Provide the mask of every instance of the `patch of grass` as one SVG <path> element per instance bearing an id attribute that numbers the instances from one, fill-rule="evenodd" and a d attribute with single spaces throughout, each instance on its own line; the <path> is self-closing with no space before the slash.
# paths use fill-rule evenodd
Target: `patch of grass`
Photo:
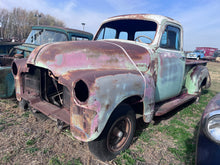
<path id="1" fill-rule="evenodd" d="M 0 126 L 0 132 L 5 129 L 5 128 L 4 124 L 3 126 Z"/>
<path id="2" fill-rule="evenodd" d="M 28 118 L 30 114 L 30 113 L 31 112 L 27 111 L 21 115 L 24 116 L 22 117 Z"/>
<path id="3" fill-rule="evenodd" d="M 12 155 L 7 154 L 6 156 L 5 154 L 5 156 L 1 158 L 2 163 L 9 163 L 11 159 Z"/>
<path id="4" fill-rule="evenodd" d="M 83 165 L 83 164 L 80 159 L 80 158 L 75 159 L 73 158 L 74 159 L 70 160 L 66 163 L 64 164 L 67 165 Z"/>
<path id="5" fill-rule="evenodd" d="M 30 147 L 32 148 L 26 148 L 26 152 L 31 154 L 37 151 L 39 151 L 39 148 L 35 147 Z"/>
<path id="6" fill-rule="evenodd" d="M 74 159 L 76 158 L 72 158 L 71 160 L 66 161 L 62 161 L 62 160 L 61 156 L 62 158 L 65 154 L 63 156 L 63 154 L 59 157 L 60 156 L 55 156 L 53 157 L 49 160 L 48 165 L 83 165 L 83 164 L 80 159 L 81 158 Z"/>
<path id="7" fill-rule="evenodd" d="M 43 150 L 43 154 L 46 154 L 50 151 L 48 150 L 50 149 L 46 148 Z"/>
<path id="8" fill-rule="evenodd" d="M 141 153 L 145 152 L 144 151 L 143 147 L 139 144 L 140 145 L 136 145 L 137 151 Z"/>
<path id="9" fill-rule="evenodd" d="M 61 163 L 58 157 L 56 156 L 54 157 L 53 157 L 50 159 L 48 164 L 51 165 L 61 165 Z"/>
<path id="10" fill-rule="evenodd" d="M 14 114 L 10 114 L 10 115 L 6 117 L 10 118 L 14 117 Z"/>
<path id="11" fill-rule="evenodd" d="M 6 122 L 5 120 L 1 119 L 0 120 L 0 125 L 7 123 Z"/>
<path id="12" fill-rule="evenodd" d="M 7 126 L 13 126 L 15 124 L 11 123 L 8 123 Z"/>
<path id="13" fill-rule="evenodd" d="M 15 106 L 14 104 L 12 108 L 18 108 L 18 107 L 17 103 Z"/>
<path id="14" fill-rule="evenodd" d="M 118 158 L 114 159 L 114 163 L 118 165 L 129 165 L 140 164 L 138 163 L 142 162 L 141 165 L 144 161 L 145 163 L 145 159 L 139 156 L 137 151 L 133 150 L 127 149 L 118 156 L 116 157 Z"/>
<path id="15" fill-rule="evenodd" d="M 147 129 L 148 130 L 139 132 L 137 130 L 137 134 L 140 134 L 138 135 L 139 137 L 138 138 L 147 143 L 148 142 L 149 142 L 153 135 L 155 130 L 154 131 L 154 127 L 150 124 Z"/>
<path id="16" fill-rule="evenodd" d="M 27 141 L 26 144 L 26 145 L 30 145 L 28 146 L 33 145 L 36 143 L 36 139 L 31 139 Z"/>

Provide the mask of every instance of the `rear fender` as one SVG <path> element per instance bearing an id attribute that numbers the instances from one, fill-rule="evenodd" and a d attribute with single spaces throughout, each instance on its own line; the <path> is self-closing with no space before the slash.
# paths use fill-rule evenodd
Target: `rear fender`
<path id="1" fill-rule="evenodd" d="M 197 94 L 199 92 L 199 88 L 203 86 L 206 88 L 210 87 L 211 83 L 210 75 L 208 70 L 207 67 L 200 65 L 194 67 L 187 73 L 186 77 L 186 81 L 185 86 L 187 88 L 188 94 Z M 205 84 L 202 83 L 206 82 L 205 83 Z M 207 81 L 204 81 L 205 80 Z"/>

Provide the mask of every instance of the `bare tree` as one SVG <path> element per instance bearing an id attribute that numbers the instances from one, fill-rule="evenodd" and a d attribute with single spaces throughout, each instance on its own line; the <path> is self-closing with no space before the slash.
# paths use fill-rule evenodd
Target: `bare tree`
<path id="1" fill-rule="evenodd" d="M 23 9 L 19 8 L 15 8 L 10 12 L 5 9 L 0 9 L 0 23 L 1 27 L 0 32 L 0 37 L 7 38 L 12 38 L 14 37 L 20 40 L 21 40 L 25 39 L 28 35 L 31 29 L 31 26 L 37 25 L 38 19 L 39 19 L 39 25 L 43 25 L 56 26 L 64 27 L 65 26 L 63 22 L 49 15 L 45 15 L 37 10 L 33 11 L 27 11 Z M 42 16 L 39 18 L 35 17 L 37 16 L 35 15 Z"/>

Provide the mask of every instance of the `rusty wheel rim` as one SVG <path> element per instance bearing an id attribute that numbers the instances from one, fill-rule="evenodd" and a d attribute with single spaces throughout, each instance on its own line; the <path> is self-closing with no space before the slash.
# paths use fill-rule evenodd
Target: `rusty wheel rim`
<path id="1" fill-rule="evenodd" d="M 120 151 L 124 146 L 128 140 L 131 133 L 131 121 L 128 117 L 124 116 L 124 117 L 119 118 L 112 126 L 109 131 L 107 138 L 107 147 L 109 151 L 114 152 Z"/>

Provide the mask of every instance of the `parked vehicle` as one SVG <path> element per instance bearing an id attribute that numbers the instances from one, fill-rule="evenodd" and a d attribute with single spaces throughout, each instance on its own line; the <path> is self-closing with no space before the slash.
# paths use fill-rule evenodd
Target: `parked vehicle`
<path id="1" fill-rule="evenodd" d="M 151 122 L 153 116 L 160 116 L 168 112 L 189 100 L 199 97 L 202 87 L 209 87 L 210 83 L 209 73 L 205 61 L 194 61 L 186 60 L 183 51 L 183 31 L 180 23 L 170 18 L 158 15 L 142 14 L 135 14 L 112 17 L 108 19 L 103 23 L 94 37 L 94 41 L 76 42 L 65 42 L 49 44 L 40 46 L 31 53 L 28 59 L 15 60 L 12 65 L 13 74 L 16 81 L 16 97 L 22 109 L 30 109 L 39 111 L 56 120 L 59 127 L 62 127 L 64 123 L 70 125 L 72 135 L 77 139 L 88 143 L 90 151 L 102 161 L 111 160 L 122 151 L 128 148 L 131 143 L 135 130 L 136 121 L 135 114 L 139 113 L 143 115 L 143 120 L 147 123 Z"/>
<path id="2" fill-rule="evenodd" d="M 213 55 L 213 57 L 215 61 L 220 62 L 220 50 L 216 50 Z"/>
<path id="3" fill-rule="evenodd" d="M 200 124 L 198 135 L 197 143 L 196 160 L 196 164 L 199 165 L 208 165 L 206 164 L 215 165 L 219 165 L 220 163 L 220 158 L 219 160 L 220 152 L 220 93 L 218 93 L 208 104 L 204 111 L 201 119 Z"/>
<path id="4" fill-rule="evenodd" d="M 48 43 L 65 41 L 80 40 L 90 40 L 94 37 L 93 36 L 92 34 L 87 32 L 73 29 L 59 27 L 45 26 L 33 26 L 31 31 L 25 42 L 21 45 L 15 46 L 13 48 L 7 56 L 1 56 L 0 59 L 0 73 L 1 77 L 0 84 L 0 98 L 7 98 L 12 96 L 14 92 L 14 81 L 13 76 L 11 72 L 11 64 L 14 58 L 25 58 L 29 56 L 29 55 L 37 46 Z"/>
<path id="5" fill-rule="evenodd" d="M 204 58 L 205 54 L 204 56 L 204 51 L 202 50 L 195 50 L 195 51 L 188 53 L 187 54 L 187 58 L 195 59 L 198 60 Z"/>
<path id="6" fill-rule="evenodd" d="M 8 42 L 0 41 L 0 56 L 4 56 L 9 54 L 10 50 L 15 46 L 23 44 L 20 42 Z"/>
<path id="7" fill-rule="evenodd" d="M 204 51 L 204 55 L 206 56 L 202 59 L 207 60 L 214 60 L 213 55 L 216 50 L 219 50 L 217 48 L 207 47 L 196 47 L 196 50 L 200 50 Z"/>

